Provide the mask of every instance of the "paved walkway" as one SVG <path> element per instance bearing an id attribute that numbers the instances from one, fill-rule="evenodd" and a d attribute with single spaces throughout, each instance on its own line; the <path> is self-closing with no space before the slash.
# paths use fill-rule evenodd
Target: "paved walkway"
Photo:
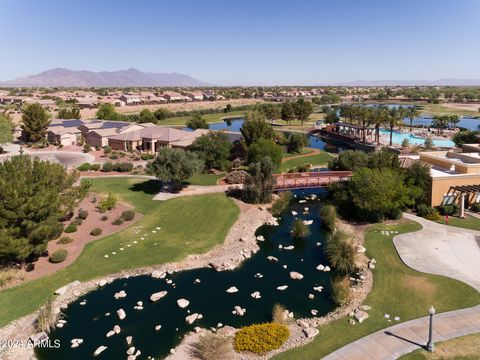
<path id="1" fill-rule="evenodd" d="M 393 241 L 402 260 L 409 266 L 419 271 L 447 276 L 463 281 L 480 291 L 480 232 L 471 230 L 442 225 L 410 214 L 404 214 L 405 218 L 418 222 L 424 227 L 418 232 L 396 235 Z M 428 336 L 428 316 L 399 324 L 386 328 L 348 344 L 324 358 L 328 360 L 380 360 L 395 359 L 404 354 L 425 346 Z M 470 334 L 480 332 L 480 305 L 471 308 L 448 312 L 435 315 L 433 336 L 435 342 Z"/>
<path id="2" fill-rule="evenodd" d="M 215 193 L 222 193 L 226 192 L 229 188 L 240 188 L 243 186 L 239 184 L 240 185 L 221 185 L 203 186 L 191 185 L 184 188 L 179 192 L 177 193 L 160 192 L 152 199 L 162 201 L 184 196 L 189 196 L 206 194 Z"/>

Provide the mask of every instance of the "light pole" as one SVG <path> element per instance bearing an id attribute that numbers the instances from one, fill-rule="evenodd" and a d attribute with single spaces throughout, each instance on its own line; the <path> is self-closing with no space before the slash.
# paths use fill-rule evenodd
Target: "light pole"
<path id="1" fill-rule="evenodd" d="M 433 352 L 434 350 L 434 343 L 432 339 L 432 328 L 433 316 L 435 313 L 435 309 L 432 304 L 432 306 L 429 309 L 429 316 L 430 314 L 429 323 L 429 337 L 427 345 L 427 349 L 429 352 Z"/>

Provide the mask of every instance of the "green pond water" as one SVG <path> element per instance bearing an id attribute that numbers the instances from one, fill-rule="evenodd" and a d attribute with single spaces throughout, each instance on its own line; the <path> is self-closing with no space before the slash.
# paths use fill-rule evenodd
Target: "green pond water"
<path id="1" fill-rule="evenodd" d="M 296 192 L 296 199 L 281 217 L 279 226 L 263 226 L 256 233 L 265 237 L 265 242 L 259 242 L 260 250 L 234 271 L 217 272 L 211 269 L 188 270 L 169 275 L 164 279 L 155 279 L 149 276 L 141 276 L 118 280 L 80 298 L 64 310 L 66 325 L 51 332 L 50 339 L 62 341 L 59 349 L 37 349 L 37 356 L 43 360 L 125 359 L 127 349 L 126 336 L 133 336 L 133 346 L 142 352 L 138 359 L 145 359 L 149 356 L 159 359 L 168 355 L 170 349 L 178 345 L 185 334 L 197 326 L 208 328 L 216 327 L 218 323 L 237 327 L 270 321 L 274 304 L 278 303 L 294 313 L 295 318 L 312 317 L 311 310 L 317 310 L 320 317 L 336 308 L 330 298 L 330 273 L 317 270 L 319 264 L 327 265 L 323 250 L 324 236 L 319 215 L 320 200 L 316 199 L 303 202 L 306 196 L 314 192 Z M 312 221 L 310 237 L 303 239 L 292 239 L 290 235 L 291 225 L 295 218 Z M 166 297 L 154 303 L 149 301 L 151 293 L 168 290 Z M 185 317 L 193 313 L 201 313 L 204 317 L 190 325 L 186 323 Z M 244 316 L 233 315 L 232 311 L 237 304 L 247 310 Z M 107 339 L 106 335 L 116 325 L 121 326 L 121 333 Z M 77 348 L 70 348 L 70 341 L 75 338 L 83 338 L 83 343 Z M 303 280 L 291 280 L 289 274 L 292 270 L 304 275 Z M 189 306 L 183 309 L 178 307 L 177 300 L 182 298 L 190 300 Z M 93 356 L 94 351 L 101 345 L 109 347 L 97 357 Z M 124 298 L 116 300 L 113 295 L 123 289 L 128 295 Z M 121 308 L 125 310 L 127 318 L 120 320 L 115 312 Z M 144 310 L 134 310 L 137 301 L 143 301 Z M 240 291 L 230 294 L 225 291 L 233 285 Z M 253 299 L 250 294 L 256 291 L 260 291 L 261 299 Z M 294 250 L 280 249 L 279 245 L 285 246 L 294 245 Z M 278 262 L 268 261 L 267 256 L 278 257 Z M 278 291 L 277 286 L 289 285 L 285 291 Z M 323 285 L 323 289 L 320 293 L 312 288 Z M 154 330 L 156 325 L 162 325 L 159 331 Z M 174 284 L 167 284 L 166 279 L 171 279 Z M 309 299 L 308 294 L 315 294 L 314 299 Z M 196 278 L 201 280 L 200 284 L 194 284 Z M 304 213 L 305 206 L 309 208 L 308 213 Z M 292 211 L 298 212 L 296 216 L 292 215 Z M 86 299 L 86 305 L 79 304 Z"/>

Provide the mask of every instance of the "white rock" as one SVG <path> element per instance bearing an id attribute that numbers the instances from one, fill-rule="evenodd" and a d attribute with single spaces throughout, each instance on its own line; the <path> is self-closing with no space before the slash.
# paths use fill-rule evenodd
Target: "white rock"
<path id="1" fill-rule="evenodd" d="M 126 355 L 131 355 L 135 353 L 135 346 L 134 348 L 133 346 L 129 348 L 126 353 L 128 354 Z"/>
<path id="2" fill-rule="evenodd" d="M 234 286 L 231 287 L 226 290 L 227 293 L 234 293 L 238 292 L 238 289 Z"/>
<path id="3" fill-rule="evenodd" d="M 177 300 L 177 304 L 180 308 L 184 308 L 188 306 L 189 305 L 189 301 L 185 299 L 182 298 L 182 299 Z"/>
<path id="4" fill-rule="evenodd" d="M 389 320 L 390 316 L 389 314 L 385 314 L 384 316 L 387 320 L 388 318 Z"/>
<path id="5" fill-rule="evenodd" d="M 324 270 L 325 272 L 329 272 L 331 270 L 329 266 L 325 266 Z"/>
<path id="6" fill-rule="evenodd" d="M 162 279 L 165 278 L 166 274 L 162 271 L 158 270 L 154 270 L 151 274 L 151 277 L 154 278 L 158 278 Z"/>
<path id="7" fill-rule="evenodd" d="M 243 316 L 245 314 L 246 310 L 245 308 L 241 308 L 241 307 L 237 305 L 237 306 L 234 307 L 234 309 L 232 313 L 239 316 Z"/>
<path id="8" fill-rule="evenodd" d="M 278 262 L 278 259 L 276 257 L 272 256 L 268 256 L 267 258 L 269 261 Z"/>
<path id="9" fill-rule="evenodd" d="M 197 278 L 197 279 L 194 280 L 195 285 L 196 284 L 200 284 L 201 282 L 201 280 Z"/>
<path id="10" fill-rule="evenodd" d="M 295 216 L 298 214 L 296 211 L 291 211 L 291 213 L 294 217 Z"/>
<path id="11" fill-rule="evenodd" d="M 366 248 L 360 245 L 358 245 L 357 248 L 357 253 L 364 253 L 366 252 Z"/>
<path id="12" fill-rule="evenodd" d="M 313 224 L 313 220 L 304 220 L 303 223 L 305 225 L 312 225 Z"/>
<path id="13" fill-rule="evenodd" d="M 311 312 L 312 315 L 315 316 L 318 314 L 318 310 L 314 309 L 312 309 Z"/>
<path id="14" fill-rule="evenodd" d="M 261 242 L 265 241 L 265 240 L 264 236 L 260 235 L 256 237 L 257 242 L 258 241 L 262 241 Z"/>
<path id="15" fill-rule="evenodd" d="M 93 354 L 94 357 L 95 355 L 95 357 L 99 355 L 108 348 L 105 346 L 101 346 L 97 348 Z"/>
<path id="16" fill-rule="evenodd" d="M 261 297 L 260 292 L 258 291 L 254 291 L 256 292 L 251 293 L 251 297 L 255 299 L 260 299 Z"/>
<path id="17" fill-rule="evenodd" d="M 295 280 L 299 280 L 303 279 L 304 276 L 300 273 L 293 271 L 292 270 L 289 274 L 290 278 Z"/>
<path id="18" fill-rule="evenodd" d="M 314 294 L 309 294 L 308 297 L 310 299 L 314 299 L 315 295 L 314 297 Z"/>
<path id="19" fill-rule="evenodd" d="M 283 245 L 279 244 L 278 247 L 280 249 L 284 248 L 283 247 Z"/>
<path id="20" fill-rule="evenodd" d="M 321 242 L 317 242 L 316 245 L 317 247 L 321 246 Z"/>
<path id="21" fill-rule="evenodd" d="M 194 314 L 188 315 L 185 319 L 185 320 L 188 324 L 192 324 L 195 320 L 199 319 L 199 315 L 201 314 L 195 313 Z"/>
<path id="22" fill-rule="evenodd" d="M 115 331 L 111 330 L 106 334 L 106 337 L 110 337 L 114 335 L 115 335 Z"/>
<path id="23" fill-rule="evenodd" d="M 370 316 L 369 315 L 367 312 L 366 312 L 362 310 L 357 309 L 356 311 L 355 309 L 354 315 L 355 319 L 360 323 L 361 323 Z"/>
<path id="24" fill-rule="evenodd" d="M 312 338 L 318 335 L 319 331 L 318 329 L 310 327 L 303 329 L 303 331 L 306 337 L 308 338 Z"/>
<path id="25" fill-rule="evenodd" d="M 317 286 L 319 287 L 313 287 L 314 292 L 315 291 L 320 292 L 324 289 L 323 288 L 322 286 Z"/>
<path id="26" fill-rule="evenodd" d="M 161 292 L 153 293 L 150 297 L 150 301 L 155 302 L 159 300 L 165 296 L 167 295 L 167 291 L 159 291 Z"/>
<path id="27" fill-rule="evenodd" d="M 101 280 L 98 282 L 98 286 L 102 287 L 106 285 L 107 283 L 107 281 L 105 280 Z"/>
<path id="28" fill-rule="evenodd" d="M 321 264 L 317 266 L 316 269 L 320 271 L 323 271 L 325 267 L 325 266 Z"/>
<path id="29" fill-rule="evenodd" d="M 395 317 L 394 318 L 395 321 L 399 321 L 400 319 L 401 318 L 397 316 Z"/>
<path id="30" fill-rule="evenodd" d="M 116 299 L 125 298 L 127 295 L 125 291 L 124 290 L 120 290 L 122 291 L 115 293 L 114 298 Z"/>
<path id="31" fill-rule="evenodd" d="M 293 250 L 294 248 L 294 246 L 292 245 L 288 246 L 287 246 L 282 249 L 286 250 Z"/>
<path id="32" fill-rule="evenodd" d="M 116 333 L 114 334 L 119 334 L 121 331 L 121 329 L 119 325 L 115 325 L 113 328 L 113 331 Z"/>
<path id="33" fill-rule="evenodd" d="M 123 309 L 119 309 L 118 311 L 117 309 L 117 314 L 120 320 L 123 320 L 126 316 L 126 314 L 124 310 Z"/>
<path id="34" fill-rule="evenodd" d="M 279 286 L 275 289 L 282 291 L 287 289 L 289 287 L 286 285 L 281 285 L 283 286 Z"/>
<path id="35" fill-rule="evenodd" d="M 159 331 L 161 329 L 161 325 L 156 325 L 155 328 L 156 331 Z"/>
<path id="36" fill-rule="evenodd" d="M 58 328 L 63 328 L 64 324 L 62 323 L 57 323 L 56 326 Z"/>
<path id="37" fill-rule="evenodd" d="M 300 202 L 298 203 L 304 203 L 307 201 L 303 199 L 298 201 Z"/>
<path id="38" fill-rule="evenodd" d="M 285 265 L 281 266 L 285 269 L 287 269 L 287 265 Z"/>
<path id="39" fill-rule="evenodd" d="M 127 335 L 126 340 L 127 345 L 131 345 L 132 341 L 132 336 L 128 336 Z"/>

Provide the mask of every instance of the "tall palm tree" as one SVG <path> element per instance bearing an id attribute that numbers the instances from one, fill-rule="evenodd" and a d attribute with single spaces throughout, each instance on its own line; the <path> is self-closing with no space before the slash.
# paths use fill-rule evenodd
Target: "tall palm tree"
<path id="1" fill-rule="evenodd" d="M 406 109 L 405 114 L 405 118 L 406 116 L 409 120 L 410 124 L 410 132 L 412 132 L 413 120 L 419 116 L 420 114 L 419 110 L 414 106 L 410 106 Z"/>
<path id="2" fill-rule="evenodd" d="M 371 126 L 372 124 L 375 128 L 375 140 L 377 143 L 377 145 L 380 145 L 380 127 L 385 123 L 388 116 L 388 109 L 384 106 L 381 106 L 370 109 L 369 122 Z"/>
<path id="3" fill-rule="evenodd" d="M 449 123 L 454 129 L 460 121 L 460 117 L 457 115 L 450 115 L 449 118 Z"/>
<path id="4" fill-rule="evenodd" d="M 433 117 L 432 122 L 432 126 L 437 129 L 437 134 L 443 133 L 443 130 L 449 122 L 450 121 L 450 117 L 447 115 L 437 115 Z"/>
<path id="5" fill-rule="evenodd" d="M 401 108 L 392 108 L 388 110 L 388 115 L 385 122 L 389 129 L 390 133 L 390 138 L 389 145 L 392 146 L 393 144 L 393 132 L 395 127 L 400 126 L 403 122 L 402 112 L 403 112 Z"/>

